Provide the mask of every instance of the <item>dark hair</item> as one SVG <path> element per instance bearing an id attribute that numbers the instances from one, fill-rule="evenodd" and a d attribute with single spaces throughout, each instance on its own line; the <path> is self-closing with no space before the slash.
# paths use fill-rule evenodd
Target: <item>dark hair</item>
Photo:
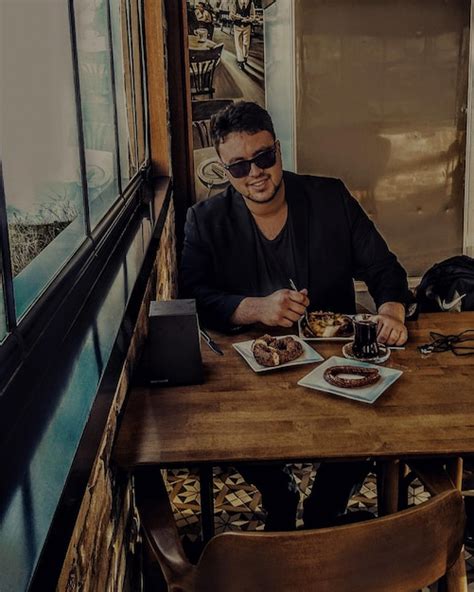
<path id="1" fill-rule="evenodd" d="M 216 149 L 218 152 L 220 144 L 224 142 L 226 137 L 233 132 L 245 132 L 250 134 L 254 134 L 261 131 L 268 131 L 272 136 L 275 141 L 276 137 L 272 120 L 268 112 L 257 104 L 253 102 L 239 101 L 228 106 L 212 116 L 210 124 L 211 138 Z"/>

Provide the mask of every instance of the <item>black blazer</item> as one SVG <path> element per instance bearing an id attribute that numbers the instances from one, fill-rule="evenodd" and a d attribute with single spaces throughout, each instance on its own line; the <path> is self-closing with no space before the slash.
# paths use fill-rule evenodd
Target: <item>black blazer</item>
<path id="1" fill-rule="evenodd" d="M 349 193 L 341 181 L 336 179 L 299 175 L 284 171 L 285 193 L 291 213 L 290 218 L 295 238 L 297 268 L 295 282 L 299 289 L 309 288 L 310 309 L 350 313 L 355 313 L 355 299 L 353 279 L 365 280 L 377 306 L 388 301 L 405 302 L 408 290 L 406 273 L 355 199 Z M 225 192 L 206 201 L 198 203 L 188 210 L 180 272 L 180 296 L 196 298 L 201 321 L 206 325 L 223 330 L 231 330 L 230 318 L 236 308 L 246 296 L 263 296 L 257 292 L 257 271 L 255 253 L 254 221 L 241 195 L 231 185 Z"/>

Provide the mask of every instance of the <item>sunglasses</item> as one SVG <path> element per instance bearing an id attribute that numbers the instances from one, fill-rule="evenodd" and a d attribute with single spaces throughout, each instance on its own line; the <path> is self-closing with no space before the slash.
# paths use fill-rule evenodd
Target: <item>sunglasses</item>
<path id="1" fill-rule="evenodd" d="M 228 171 L 234 178 L 242 178 L 248 176 L 250 172 L 252 164 L 253 162 L 259 169 L 268 169 L 275 165 L 276 161 L 276 142 L 272 147 L 263 151 L 253 158 L 251 159 L 238 161 L 231 164 L 223 164 L 224 169 Z"/>

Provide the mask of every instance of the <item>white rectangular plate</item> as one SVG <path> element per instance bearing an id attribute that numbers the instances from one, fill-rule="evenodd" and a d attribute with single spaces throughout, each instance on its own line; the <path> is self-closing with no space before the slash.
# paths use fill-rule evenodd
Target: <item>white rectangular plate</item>
<path id="1" fill-rule="evenodd" d="M 382 393 L 402 375 L 403 371 L 395 369 L 338 357 L 332 356 L 299 381 L 298 385 L 317 390 L 326 392 L 358 401 L 371 404 L 375 402 Z M 370 386 L 359 388 L 343 388 L 334 386 L 325 381 L 323 376 L 326 369 L 332 366 L 352 366 L 372 368 L 377 368 L 381 376 L 378 382 Z"/>
<path id="2" fill-rule="evenodd" d="M 303 333 L 301 326 L 301 318 L 298 322 L 298 336 L 302 339 L 306 341 L 340 341 L 345 342 L 353 340 L 353 335 L 345 337 L 306 337 Z M 351 318 L 355 315 L 344 315 Z"/>
<path id="3" fill-rule="evenodd" d="M 233 344 L 233 346 L 255 372 L 261 372 L 283 368 L 298 365 L 322 361 L 324 358 L 310 346 L 301 339 L 295 335 L 290 335 L 296 340 L 300 342 L 303 348 L 303 352 L 301 356 L 293 361 L 276 366 L 268 367 L 260 365 L 255 359 L 252 352 L 252 345 L 254 340 L 247 341 Z"/>

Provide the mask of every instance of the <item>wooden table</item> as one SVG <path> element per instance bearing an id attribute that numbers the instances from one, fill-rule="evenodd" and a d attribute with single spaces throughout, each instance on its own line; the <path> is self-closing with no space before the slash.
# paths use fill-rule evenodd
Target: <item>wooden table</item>
<path id="1" fill-rule="evenodd" d="M 136 387 L 131 391 L 115 449 L 115 458 L 122 466 L 129 467 L 145 464 L 173 465 L 195 463 L 215 464 L 259 460 L 345 459 L 449 456 L 474 455 L 474 357 L 459 357 L 450 352 L 421 356 L 415 346 L 429 341 L 429 330 L 456 334 L 466 328 L 474 328 L 474 312 L 424 315 L 409 325 L 410 338 L 405 350 L 394 350 L 386 365 L 403 370 L 404 374 L 372 406 L 297 386 L 296 382 L 314 368 L 312 364 L 255 374 L 232 346 L 233 342 L 244 341 L 258 333 L 229 336 L 213 334 L 226 355 L 218 356 L 203 343 L 202 350 L 206 381 L 201 385 L 161 388 Z M 341 343 L 309 342 L 326 358 L 341 353 Z"/>
<path id="2" fill-rule="evenodd" d="M 202 385 L 167 388 L 134 388 L 130 394 L 115 448 L 115 459 L 122 466 L 130 469 L 142 465 L 174 466 L 196 464 L 210 468 L 214 465 L 247 461 L 282 461 L 357 459 L 369 457 L 376 459 L 391 459 L 419 457 L 458 457 L 474 454 L 474 356 L 459 357 L 450 352 L 422 356 L 415 346 L 428 342 L 430 329 L 442 333 L 458 333 L 467 328 L 474 328 L 474 312 L 424 315 L 409 325 L 410 338 L 405 350 L 394 350 L 386 365 L 403 370 L 403 375 L 372 406 L 297 386 L 297 381 L 316 366 L 311 364 L 256 374 L 232 347 L 233 343 L 261 334 L 255 332 L 231 337 L 213 334 L 226 355 L 217 357 L 203 342 L 202 349 L 206 380 Z M 341 354 L 341 343 L 309 342 L 325 357 Z"/>

